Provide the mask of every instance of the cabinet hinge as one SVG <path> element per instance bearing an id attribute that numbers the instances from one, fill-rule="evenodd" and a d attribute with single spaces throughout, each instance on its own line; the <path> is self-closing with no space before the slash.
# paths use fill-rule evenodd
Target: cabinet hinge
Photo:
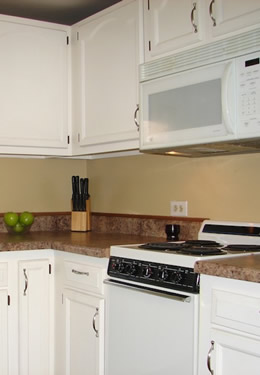
<path id="1" fill-rule="evenodd" d="M 149 41 L 149 51 L 151 51 L 151 41 Z"/>
<path id="2" fill-rule="evenodd" d="M 50 263 L 49 265 L 49 274 L 53 273 L 52 272 L 52 267 Z"/>
<path id="3" fill-rule="evenodd" d="M 62 292 L 62 305 L 64 302 L 64 296 Z"/>
<path id="4" fill-rule="evenodd" d="M 78 133 L 78 142 L 80 142 L 80 133 Z"/>
<path id="5" fill-rule="evenodd" d="M 67 38 L 67 45 L 69 45 L 69 36 L 67 36 L 66 40 Z"/>
<path id="6" fill-rule="evenodd" d="M 7 303 L 9 307 L 10 305 L 10 295 L 8 295 L 7 298 Z"/>
<path id="7" fill-rule="evenodd" d="M 79 32 L 77 32 L 77 41 L 79 41 Z"/>
<path id="8" fill-rule="evenodd" d="M 67 139 L 67 143 L 70 144 L 70 136 L 68 135 Z"/>
<path id="9" fill-rule="evenodd" d="M 147 0 L 148 11 L 149 9 L 150 11 L 150 0 Z"/>

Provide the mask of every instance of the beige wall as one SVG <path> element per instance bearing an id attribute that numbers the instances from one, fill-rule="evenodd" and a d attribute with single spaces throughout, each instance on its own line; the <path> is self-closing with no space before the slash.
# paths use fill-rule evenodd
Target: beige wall
<path id="1" fill-rule="evenodd" d="M 188 200 L 188 212 L 190 217 L 208 217 L 213 219 L 228 220 L 253 221 L 260 222 L 260 154 L 223 156 L 196 159 L 178 158 L 163 156 L 147 155 L 118 158 L 92 160 L 87 162 L 92 200 L 92 210 L 100 212 L 125 213 L 161 215 L 170 215 L 170 200 Z"/>
<path id="2" fill-rule="evenodd" d="M 74 175 L 86 176 L 86 161 L 55 159 L 29 159 L 7 158 L 0 158 L 1 183 L 0 184 L 0 212 L 14 211 L 19 212 L 26 210 L 34 212 L 57 212 L 70 211 L 70 202 L 72 190 L 71 185 L 71 176 Z"/>
<path id="3" fill-rule="evenodd" d="M 208 217 L 213 219 L 251 221 L 260 222 L 260 167 L 260 154 L 197 159 L 175 158 L 163 156 L 147 155 L 94 160 L 34 159 L 0 158 L 1 179 L 0 192 L 0 212 L 5 212 L 11 210 L 19 212 L 26 210 L 37 212 L 61 212 L 70 210 L 71 186 L 71 175 L 89 176 L 90 180 L 90 191 L 93 211 L 100 212 L 160 215 L 170 215 L 170 200 L 188 200 L 189 217 Z"/>

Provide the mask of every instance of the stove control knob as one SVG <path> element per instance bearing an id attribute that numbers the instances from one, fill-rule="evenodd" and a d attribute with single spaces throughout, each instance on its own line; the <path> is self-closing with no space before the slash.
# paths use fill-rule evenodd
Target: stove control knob
<path id="1" fill-rule="evenodd" d="M 159 271 L 159 278 L 164 281 L 168 280 L 169 276 L 170 276 L 168 271 L 167 269 L 163 269 Z"/>
<path id="2" fill-rule="evenodd" d="M 152 274 L 152 270 L 150 266 L 149 265 L 145 265 L 144 267 L 143 265 L 142 271 L 142 275 L 146 278 L 150 278 L 150 277 Z"/>
<path id="3" fill-rule="evenodd" d="M 114 261 L 111 265 L 112 270 L 118 272 L 120 272 L 121 267 L 121 263 L 119 262 Z"/>
<path id="4" fill-rule="evenodd" d="M 127 262 L 124 266 L 124 270 L 123 268 L 124 273 L 131 274 L 132 268 L 132 264 L 128 263 Z"/>
<path id="5" fill-rule="evenodd" d="M 136 264 L 132 264 L 131 270 L 130 273 L 132 276 L 137 276 L 138 272 L 138 268 Z"/>
<path id="6" fill-rule="evenodd" d="M 173 282 L 177 284 L 180 283 L 181 279 L 182 281 L 182 276 L 180 272 L 176 272 L 175 274 L 174 272 L 173 278 Z"/>

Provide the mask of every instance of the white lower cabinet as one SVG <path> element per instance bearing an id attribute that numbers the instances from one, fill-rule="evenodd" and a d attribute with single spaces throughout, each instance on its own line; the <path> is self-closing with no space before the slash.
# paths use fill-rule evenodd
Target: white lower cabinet
<path id="1" fill-rule="evenodd" d="M 18 297 L 19 334 L 19 363 L 20 375 L 25 375 L 32 374 L 43 375 L 50 374 L 50 319 L 50 288 L 49 259 L 40 259 L 38 260 L 30 260 L 20 261 L 18 267 L 19 280 Z"/>
<path id="2" fill-rule="evenodd" d="M 209 363 L 209 367 L 215 375 L 243 375 L 247 374 L 254 375 L 258 375 L 260 366 L 260 341 L 251 338 L 240 336 L 241 335 L 215 329 L 211 329 L 211 342 L 210 346 L 212 350 L 211 353 L 211 358 Z"/>
<path id="3" fill-rule="evenodd" d="M 5 261 L 0 264 L 0 375 L 8 375 L 8 301 L 9 301 L 7 288 L 8 284 L 7 275 L 8 265 Z"/>
<path id="4" fill-rule="evenodd" d="M 106 272 L 108 259 L 92 257 L 53 250 L 33 250 L 25 251 L 0 252 L 0 375 L 104 375 L 104 306 L 105 302 L 103 282 Z"/>
<path id="5" fill-rule="evenodd" d="M 53 338 L 54 329 L 52 315 L 53 317 L 53 276 L 51 273 L 52 255 L 52 251 L 36 251 L 2 252 L 1 257 L 4 261 L 0 263 L 0 375 L 54 375 L 53 354 L 54 349 Z"/>
<path id="6" fill-rule="evenodd" d="M 59 274 L 56 286 L 57 299 L 56 314 L 56 362 L 55 375 L 104 375 L 104 306 L 105 302 L 104 295 L 104 287 L 103 283 L 106 273 L 108 259 L 102 258 L 97 258 L 76 254 L 66 253 L 57 251 L 55 261 L 57 274 Z"/>
<path id="7" fill-rule="evenodd" d="M 103 358 L 104 331 L 103 327 L 104 315 L 104 299 L 95 297 L 78 291 L 66 289 L 64 291 L 64 301 L 66 329 L 66 361 L 66 375 L 97 375 L 103 373 Z"/>
<path id="8" fill-rule="evenodd" d="M 259 374 L 260 362 L 260 317 L 259 313 L 260 303 L 260 285 L 256 283 L 203 275 L 201 275 L 201 300 L 200 323 L 199 364 L 199 375 L 230 375 L 234 374 L 239 375 L 243 375 L 247 373 L 251 375 L 255 375 Z"/>
<path id="9" fill-rule="evenodd" d="M 8 375 L 8 321 L 8 293 L 6 289 L 0 289 L 0 333 L 1 331 L 0 338 L 0 374 L 3 375 Z"/>

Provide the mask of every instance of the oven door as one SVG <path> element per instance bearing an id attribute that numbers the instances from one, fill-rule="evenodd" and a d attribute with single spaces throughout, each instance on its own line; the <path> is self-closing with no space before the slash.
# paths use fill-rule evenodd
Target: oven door
<path id="1" fill-rule="evenodd" d="M 105 281 L 106 294 L 105 327 L 105 375 L 156 375 L 160 374 L 169 375 L 197 375 L 198 323 L 198 295 L 192 295 L 183 293 L 164 291 L 110 279 Z"/>

